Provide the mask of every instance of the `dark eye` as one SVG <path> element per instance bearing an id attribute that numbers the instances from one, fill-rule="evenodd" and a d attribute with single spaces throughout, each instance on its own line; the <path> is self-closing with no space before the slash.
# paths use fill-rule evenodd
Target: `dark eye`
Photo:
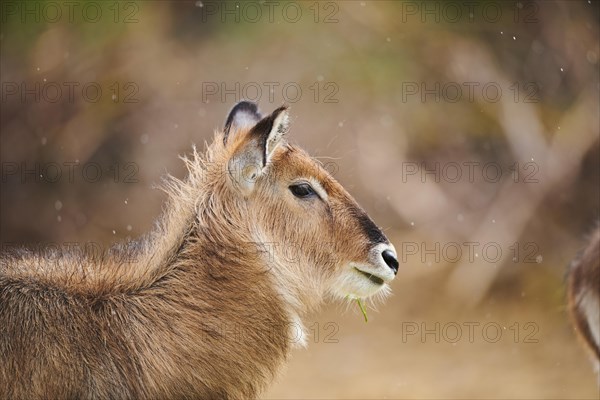
<path id="1" fill-rule="evenodd" d="M 316 195 L 316 194 L 313 189 L 309 184 L 305 183 L 300 183 L 302 184 L 296 184 L 288 186 L 290 190 L 296 197 L 301 198 L 305 198 L 310 197 Z"/>

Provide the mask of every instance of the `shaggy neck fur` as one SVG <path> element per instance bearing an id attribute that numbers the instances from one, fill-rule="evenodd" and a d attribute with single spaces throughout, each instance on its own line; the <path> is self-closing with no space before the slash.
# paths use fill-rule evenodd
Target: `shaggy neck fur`
<path id="1" fill-rule="evenodd" d="M 238 263 L 240 268 L 271 283 L 270 287 L 279 295 L 274 299 L 285 311 L 287 329 L 281 333 L 289 339 L 291 347 L 306 347 L 303 319 L 308 313 L 316 311 L 328 295 L 325 288 L 330 284 L 325 276 L 318 275 L 318 268 L 306 268 L 311 261 L 295 258 L 292 262 L 283 255 L 284 248 L 290 244 L 275 240 L 262 231 L 256 223 L 259 219 L 226 181 L 227 163 L 236 149 L 236 142 L 228 148 L 224 146 L 221 133 L 216 133 L 214 140 L 203 156 L 194 149 L 191 158 L 182 158 L 188 168 L 188 178 L 184 182 L 168 176 L 163 186 L 170 199 L 151 242 L 148 264 L 155 277 L 167 275 L 184 260 L 200 269 L 207 268 L 214 274 L 221 273 L 210 268 L 203 258 L 207 256 Z M 241 286 L 253 286 L 253 279 L 240 281 Z M 225 265 L 226 270 L 231 270 L 234 265 Z M 242 135 L 232 135 L 236 139 Z"/>
<path id="2" fill-rule="evenodd" d="M 307 260 L 294 259 L 292 263 L 282 255 L 286 243 L 277 242 L 260 229 L 257 223 L 259 218 L 249 209 L 247 204 L 226 182 L 227 160 L 232 154 L 222 144 L 221 134 L 217 133 L 213 143 L 202 157 L 194 148 L 192 158 L 182 158 L 188 168 L 188 178 L 184 182 L 168 176 L 163 186 L 170 199 L 151 242 L 160 244 L 149 251 L 149 270 L 157 271 L 161 276 L 177 265 L 177 260 L 184 254 L 200 257 L 199 268 L 203 267 L 202 257 L 219 251 L 221 259 L 234 261 L 244 264 L 246 269 L 254 270 L 272 281 L 289 316 L 295 322 L 309 312 L 317 309 L 322 302 L 325 292 L 326 282 L 310 268 L 306 268 Z"/>
<path id="3" fill-rule="evenodd" d="M 41 257 L 23 257 L 20 261 L 3 259 L 0 267 L 0 335 L 12 338 L 10 343 L 0 339 L 0 354 L 9 354 L 0 370 L 0 397 L 19 398 L 108 398 L 112 397 L 141 398 L 255 398 L 272 379 L 293 346 L 299 344 L 299 314 L 315 304 L 311 294 L 300 296 L 302 277 L 275 257 L 272 262 L 256 242 L 262 239 L 250 225 L 253 221 L 245 203 L 232 193 L 223 176 L 225 161 L 229 156 L 218 137 L 202 159 L 194 150 L 193 159 L 184 158 L 190 174 L 184 182 L 168 177 L 165 187 L 170 199 L 154 232 L 136 242 L 136 248 L 123 250 L 134 253 L 135 263 L 127 264 L 106 256 L 101 260 L 82 260 L 76 257 L 62 257 L 51 265 Z M 49 382 L 48 370 L 60 375 L 60 386 L 31 387 L 31 382 Z M 69 321 L 69 326 L 54 330 L 34 329 L 41 324 L 54 327 L 58 321 Z M 73 362 L 72 354 L 83 355 Z M 7 366 L 20 372 L 16 374 L 7 370 Z"/>

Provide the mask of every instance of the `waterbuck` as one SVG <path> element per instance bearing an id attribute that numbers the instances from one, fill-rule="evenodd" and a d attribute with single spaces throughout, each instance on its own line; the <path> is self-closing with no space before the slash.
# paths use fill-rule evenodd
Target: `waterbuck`
<path id="1" fill-rule="evenodd" d="M 25 250 L 3 255 L 0 262 L 0 398 L 44 399 L 73 398 L 216 398 L 245 399 L 257 397 L 274 376 L 295 345 L 302 344 L 302 318 L 327 299 L 367 298 L 376 294 L 386 295 L 399 267 L 394 247 L 358 204 L 317 161 L 285 140 L 290 122 L 286 106 L 263 118 L 254 103 L 243 101 L 232 109 L 224 126 L 202 156 L 194 149 L 192 157 L 183 157 L 190 174 L 184 181 L 167 176 L 164 187 L 170 197 L 154 231 L 126 246 L 117 247 L 103 255 L 39 254 Z M 279 248 L 294 249 L 293 255 L 281 253 Z"/>
<path id="2" fill-rule="evenodd" d="M 582 251 L 578 258 L 571 263 L 568 274 L 567 286 L 568 302 L 571 316 L 579 336 L 587 347 L 598 376 L 598 380 L 600 385 L 600 225 L 598 225 L 591 235 L 588 245 Z"/>

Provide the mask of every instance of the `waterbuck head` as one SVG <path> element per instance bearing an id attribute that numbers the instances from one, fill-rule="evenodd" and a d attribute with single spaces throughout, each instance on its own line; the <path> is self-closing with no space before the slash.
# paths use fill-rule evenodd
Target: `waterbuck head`
<path id="1" fill-rule="evenodd" d="M 251 235 L 259 242 L 268 243 L 266 257 L 276 279 L 291 292 L 296 288 L 301 293 L 290 293 L 302 298 L 311 297 L 321 298 L 325 295 L 346 298 L 366 298 L 377 293 L 385 293 L 399 268 L 395 250 L 386 237 L 351 196 L 325 169 L 319 162 L 297 147 L 287 143 L 286 138 L 289 127 L 289 115 L 285 106 L 264 117 L 259 113 L 256 104 L 243 100 L 232 109 L 226 121 L 222 139 L 225 155 L 220 161 L 226 165 L 227 186 L 247 210 L 248 225 Z"/>

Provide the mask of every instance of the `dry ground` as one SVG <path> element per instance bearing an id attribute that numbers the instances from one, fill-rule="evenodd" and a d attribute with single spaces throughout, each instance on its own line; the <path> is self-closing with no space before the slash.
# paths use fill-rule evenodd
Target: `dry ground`
<path id="1" fill-rule="evenodd" d="M 328 307 L 316 320 L 320 329 L 318 338 L 312 336 L 307 350 L 295 350 L 287 369 L 264 397 L 271 399 L 378 399 L 382 398 L 439 399 L 596 399 L 600 397 L 595 374 L 571 327 L 559 294 L 549 301 L 544 291 L 536 290 L 535 283 L 529 287 L 496 289 L 484 303 L 473 309 L 463 309 L 450 303 L 440 291 L 441 279 L 405 276 L 400 272 L 398 282 L 394 282 L 394 295 L 376 312 L 371 311 L 366 325 L 357 308 L 345 312 L 343 307 Z M 424 321 L 427 328 L 435 330 L 435 322 L 439 323 L 440 342 L 436 344 L 434 333 L 427 334 L 423 340 L 420 332 L 412 336 L 408 330 L 417 326 L 420 331 Z M 496 323 L 503 327 L 502 337 L 493 344 Z M 462 327 L 462 336 L 456 341 L 456 324 Z M 468 324 L 479 323 L 473 326 L 472 344 L 469 337 Z M 332 325 L 325 326 L 326 322 L 334 322 L 339 328 L 335 335 Z M 515 340 L 515 321 L 519 323 L 519 338 Z M 314 335 L 317 325 L 311 325 L 310 334 Z M 483 327 L 492 322 L 485 334 Z M 327 336 L 339 342 L 326 341 Z"/>

